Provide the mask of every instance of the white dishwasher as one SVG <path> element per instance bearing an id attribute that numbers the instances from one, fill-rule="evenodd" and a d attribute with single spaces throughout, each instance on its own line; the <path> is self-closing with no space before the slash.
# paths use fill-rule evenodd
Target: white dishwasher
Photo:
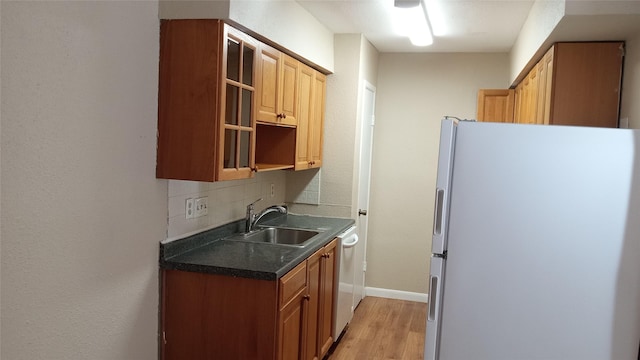
<path id="1" fill-rule="evenodd" d="M 336 301 L 334 303 L 334 328 L 332 334 L 334 341 L 337 341 L 340 335 L 352 318 L 354 309 L 354 290 L 355 268 L 355 254 L 356 248 L 354 247 L 358 241 L 358 236 L 356 232 L 356 227 L 353 226 L 337 236 L 338 240 L 337 258 L 336 261 L 339 266 L 337 280 L 335 284 Z"/>

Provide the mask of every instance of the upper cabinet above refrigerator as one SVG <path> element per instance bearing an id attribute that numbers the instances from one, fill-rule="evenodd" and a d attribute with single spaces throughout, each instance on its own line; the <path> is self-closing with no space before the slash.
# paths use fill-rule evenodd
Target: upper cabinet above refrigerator
<path id="1" fill-rule="evenodd" d="M 624 42 L 563 42 L 554 44 L 532 67 L 515 86 L 515 96 L 510 96 L 508 90 L 503 90 L 503 96 L 493 90 L 483 89 L 479 90 L 477 120 L 488 122 L 510 122 L 532 124 L 589 126 L 598 127 L 618 127 L 619 108 L 624 51 Z"/>

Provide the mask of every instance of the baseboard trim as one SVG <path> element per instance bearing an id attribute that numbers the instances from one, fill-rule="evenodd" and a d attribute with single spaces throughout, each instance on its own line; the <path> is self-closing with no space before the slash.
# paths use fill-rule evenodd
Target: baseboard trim
<path id="1" fill-rule="evenodd" d="M 413 301 L 425 303 L 429 302 L 428 301 L 428 294 L 424 293 L 419 293 L 388 289 L 369 287 L 365 287 L 365 292 L 366 296 L 371 296 L 402 300 Z"/>

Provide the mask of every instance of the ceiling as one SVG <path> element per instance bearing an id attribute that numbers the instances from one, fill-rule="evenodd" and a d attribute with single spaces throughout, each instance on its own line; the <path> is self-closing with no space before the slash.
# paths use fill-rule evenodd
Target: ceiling
<path id="1" fill-rule="evenodd" d="M 414 47 L 406 36 L 398 35 L 394 15 L 397 10 L 394 6 L 394 0 L 295 0 L 304 8 L 335 34 L 355 33 L 362 34 L 381 52 L 509 52 L 512 48 L 536 0 L 422 0 L 426 6 L 434 36 L 433 45 L 425 47 Z M 547 47 L 554 41 L 626 40 L 629 35 L 640 32 L 640 0 L 537 0 L 541 1 L 563 1 L 571 15 L 566 14 L 542 45 Z"/>
<path id="2" fill-rule="evenodd" d="M 425 47 L 416 47 L 411 44 L 408 38 L 397 33 L 397 25 L 394 20 L 395 9 L 393 0 L 296 0 L 299 4 L 315 17 L 331 31 L 336 34 L 361 33 L 381 52 L 508 52 L 514 44 L 534 2 L 533 0 L 425 0 L 434 37 L 433 45 Z"/>

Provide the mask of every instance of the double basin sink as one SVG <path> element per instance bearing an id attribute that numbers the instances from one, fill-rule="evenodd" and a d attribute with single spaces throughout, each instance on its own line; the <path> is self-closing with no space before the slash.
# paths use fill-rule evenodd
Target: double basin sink
<path id="1" fill-rule="evenodd" d="M 313 238 L 320 233 L 320 231 L 282 227 L 264 226 L 265 227 L 260 226 L 259 228 L 250 232 L 246 233 L 237 234 L 227 238 L 225 240 L 243 241 L 281 245 L 300 247 L 304 247 L 312 242 Z"/>

